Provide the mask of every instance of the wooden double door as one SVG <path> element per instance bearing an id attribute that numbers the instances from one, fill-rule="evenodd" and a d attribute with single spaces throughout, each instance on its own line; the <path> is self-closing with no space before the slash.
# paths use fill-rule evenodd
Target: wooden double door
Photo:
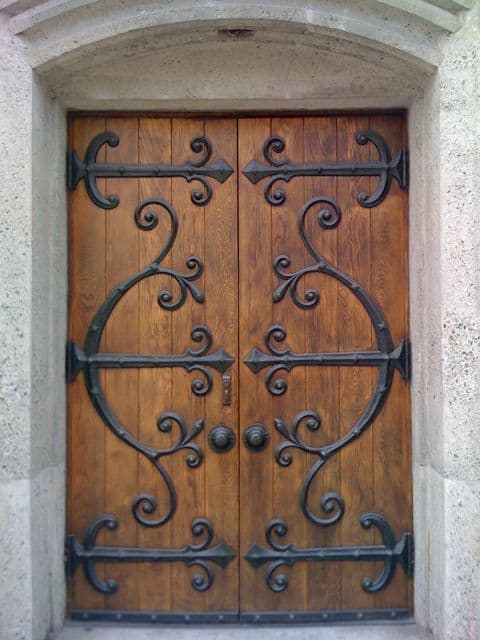
<path id="1" fill-rule="evenodd" d="M 404 114 L 381 114 L 251 117 L 75 116 L 70 119 L 68 166 L 70 248 L 68 378 L 68 517 L 66 546 L 70 610 L 72 617 L 161 622 L 274 622 L 392 619 L 411 615 L 413 554 L 411 499 L 407 247 L 407 162 Z"/>

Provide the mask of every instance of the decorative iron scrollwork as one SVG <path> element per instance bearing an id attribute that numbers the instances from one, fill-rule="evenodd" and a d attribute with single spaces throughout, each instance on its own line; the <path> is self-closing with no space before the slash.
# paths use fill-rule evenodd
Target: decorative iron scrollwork
<path id="1" fill-rule="evenodd" d="M 314 307 L 319 303 L 320 298 L 318 290 L 312 288 L 308 289 L 300 296 L 298 292 L 298 285 L 300 281 L 306 273 L 318 273 L 318 265 L 313 265 L 304 270 L 300 270 L 292 274 L 285 271 L 291 266 L 291 261 L 289 257 L 285 255 L 278 255 L 273 262 L 273 269 L 275 274 L 279 279 L 284 281 L 284 284 L 279 285 L 273 294 L 273 302 L 276 303 L 281 301 L 285 296 L 287 291 L 290 291 L 291 298 L 295 305 L 302 309 L 310 309 Z M 328 230 L 337 227 L 341 219 L 341 211 L 338 205 L 334 200 L 321 196 L 313 199 L 311 206 L 322 205 L 316 216 L 317 223 L 324 229 Z M 300 229 L 300 234 L 305 244 L 304 229 Z"/>
<path id="2" fill-rule="evenodd" d="M 285 141 L 280 136 L 273 136 L 267 139 L 263 147 L 263 153 L 267 166 L 255 160 L 251 161 L 241 172 L 254 184 L 268 178 L 264 191 L 266 200 L 273 206 L 278 206 L 284 203 L 286 199 L 286 194 L 283 188 L 276 186 L 278 182 L 288 182 L 293 178 L 301 176 L 334 176 L 338 177 L 365 176 L 379 176 L 380 180 L 373 194 L 359 193 L 358 202 L 365 207 L 374 207 L 381 203 L 385 198 L 389 191 L 393 177 L 397 180 L 401 188 L 405 188 L 408 183 L 408 154 L 406 149 L 401 149 L 393 160 L 388 146 L 380 135 L 372 131 L 365 131 L 356 133 L 356 140 L 359 145 L 364 145 L 371 142 L 379 153 L 379 160 L 356 162 L 321 162 L 305 164 L 295 164 L 287 158 L 279 159 L 273 154 L 281 154 L 285 149 Z"/>
<path id="3" fill-rule="evenodd" d="M 374 580 L 368 577 L 362 578 L 361 587 L 368 593 L 375 593 L 386 587 L 393 577 L 399 563 L 408 577 L 412 575 L 414 562 L 413 553 L 413 535 L 409 532 L 404 533 L 398 544 L 388 522 L 382 515 L 375 513 L 366 513 L 361 517 L 360 522 L 363 528 L 368 529 L 374 526 L 378 529 L 382 537 L 383 545 L 344 547 L 295 548 L 290 544 L 282 544 L 276 540 L 274 536 L 283 537 L 288 533 L 288 526 L 285 521 L 278 519 L 271 520 L 266 529 L 266 538 L 269 548 L 254 544 L 245 555 L 245 559 L 255 568 L 268 564 L 264 579 L 269 589 L 275 592 L 281 592 L 287 589 L 289 584 L 287 576 L 276 572 L 282 567 L 290 567 L 299 562 L 327 562 L 331 561 L 376 562 L 380 561 L 384 563 L 383 569 L 378 577 Z"/>
<path id="4" fill-rule="evenodd" d="M 281 418 L 274 419 L 275 428 L 287 439 L 277 447 L 276 458 L 278 463 L 285 466 L 291 463 L 291 455 L 285 451 L 293 446 L 318 457 L 305 478 L 300 494 L 300 506 L 305 516 L 313 523 L 320 526 L 329 526 L 342 516 L 344 507 L 343 501 L 331 498 L 320 503 L 324 511 L 336 505 L 338 509 L 332 519 L 324 519 L 314 514 L 308 506 L 308 493 L 313 480 L 319 470 L 331 456 L 362 434 L 372 423 L 385 403 L 393 382 L 394 369 L 398 370 L 404 379 L 410 379 L 410 346 L 408 340 L 404 340 L 394 349 L 392 336 L 385 317 L 378 304 L 359 283 L 330 264 L 318 253 L 306 231 L 305 223 L 308 212 L 318 205 L 330 204 L 335 212 L 339 211 L 334 202 L 322 197 L 315 197 L 306 203 L 299 212 L 297 219 L 298 231 L 307 250 L 316 262 L 289 275 L 284 269 L 291 264 L 289 257 L 284 255 L 276 257 L 273 267 L 276 274 L 286 282 L 274 292 L 274 302 L 281 300 L 287 289 L 291 289 L 292 297 L 298 306 L 307 308 L 319 303 L 319 293 L 311 288 L 306 294 L 305 301 L 300 301 L 296 292 L 298 284 L 305 275 L 311 273 L 322 273 L 332 277 L 348 288 L 364 307 L 372 323 L 375 332 L 377 347 L 375 351 L 294 354 L 290 349 L 279 349 L 274 343 L 282 343 L 286 337 L 286 330 L 280 325 L 273 325 L 267 330 L 264 341 L 269 354 L 253 348 L 244 359 L 245 364 L 255 373 L 268 368 L 265 383 L 270 393 L 275 396 L 283 395 L 287 389 L 286 379 L 275 375 L 282 370 L 288 372 L 299 366 L 361 366 L 378 367 L 376 386 L 372 396 L 364 412 L 346 434 L 336 441 L 320 447 L 309 447 L 298 435 L 298 428 L 304 422 L 312 432 L 320 427 L 320 418 L 315 411 L 303 411 L 296 416 L 290 431 Z M 327 228 L 324 223 L 325 215 L 321 209 L 316 219 L 323 228 Z M 331 219 L 338 223 L 339 218 L 332 215 Z"/>
<path id="5" fill-rule="evenodd" d="M 116 195 L 105 196 L 100 193 L 97 183 L 97 178 L 130 178 L 167 177 L 171 178 L 180 177 L 188 182 L 195 181 L 202 183 L 203 191 L 196 189 L 191 193 L 191 200 L 195 205 L 200 206 L 206 205 L 210 200 L 212 195 L 212 187 L 207 178 L 215 180 L 220 183 L 224 183 L 233 172 L 233 168 L 222 158 L 209 164 L 212 153 L 212 144 L 205 136 L 198 136 L 191 139 L 190 147 L 193 152 L 202 156 L 199 160 L 179 165 L 152 164 L 108 163 L 97 163 L 97 156 L 100 148 L 107 143 L 111 148 L 119 145 L 119 136 L 112 132 L 102 132 L 93 138 L 88 147 L 82 163 L 74 149 L 69 149 L 67 157 L 67 185 L 69 190 L 74 190 L 82 179 L 84 180 L 87 193 L 94 204 L 105 209 L 112 209 L 118 206 L 119 200 Z"/>
<path id="6" fill-rule="evenodd" d="M 123 563 L 154 562 L 183 562 L 189 567 L 198 567 L 203 572 L 194 574 L 191 581 L 192 588 L 200 592 L 208 590 L 214 582 L 214 576 L 211 564 L 215 564 L 224 569 L 235 556 L 235 552 L 230 546 L 223 542 L 211 547 L 214 533 L 211 523 L 205 519 L 195 519 L 192 523 L 192 532 L 194 537 L 205 537 L 199 544 L 190 544 L 178 549 L 169 549 L 106 547 L 96 546 L 97 538 L 102 529 L 115 530 L 118 526 L 118 518 L 110 514 L 103 514 L 94 520 L 87 530 L 82 544 L 72 535 L 67 536 L 66 541 L 67 570 L 69 575 L 74 575 L 78 566 L 82 565 L 86 577 L 89 583 L 99 592 L 107 595 L 116 592 L 118 588 L 117 582 L 112 579 L 102 580 L 96 572 L 96 562 Z"/>
<path id="7" fill-rule="evenodd" d="M 292 456 L 289 449 L 295 448 L 310 454 L 318 455 L 319 459 L 311 468 L 304 481 L 300 492 L 299 501 L 302 512 L 309 521 L 318 526 L 325 527 L 333 525 L 342 518 L 345 510 L 345 504 L 343 499 L 339 494 L 331 492 L 324 494 L 320 500 L 320 505 L 323 512 L 332 515 L 327 518 L 318 516 L 309 508 L 308 499 L 310 487 L 318 471 L 325 461 L 327 455 L 322 447 L 313 447 L 306 444 L 299 435 L 298 430 L 303 423 L 306 428 L 313 432 L 319 429 L 321 425 L 320 417 L 313 411 L 303 411 L 294 418 L 290 431 L 281 418 L 276 418 L 274 422 L 276 430 L 287 439 L 277 446 L 275 453 L 275 459 L 280 466 L 286 467 L 292 463 Z"/>
<path id="8" fill-rule="evenodd" d="M 197 467 L 202 461 L 202 450 L 192 441 L 203 428 L 203 420 L 198 420 L 189 430 L 182 416 L 172 412 L 162 414 L 157 421 L 158 429 L 166 434 L 176 424 L 179 430 L 179 437 L 175 445 L 164 449 L 157 448 L 141 442 L 123 425 L 108 404 L 100 379 L 100 369 L 105 368 L 148 368 L 181 367 L 190 372 L 199 372 L 203 377 L 194 379 L 192 387 L 194 395 L 203 396 L 209 392 L 213 383 L 210 367 L 223 373 L 234 361 L 222 348 L 210 354 L 213 339 L 208 327 L 200 326 L 194 327 L 191 333 L 192 340 L 202 345 L 198 350 L 187 350 L 181 355 L 144 355 L 109 353 L 99 353 L 99 347 L 104 329 L 114 309 L 129 290 L 144 279 L 157 275 L 166 275 L 174 279 L 180 287 L 180 293 L 176 300 L 170 291 L 161 291 L 158 297 L 159 305 L 170 312 L 184 305 L 188 291 L 197 302 L 203 302 L 203 295 L 191 282 L 201 276 L 202 264 L 198 258 L 192 256 L 187 261 L 187 266 L 193 273 L 189 275 L 184 275 L 161 265 L 173 245 L 178 231 L 178 217 L 173 207 L 163 199 L 150 199 L 139 204 L 134 215 L 137 225 L 144 230 L 151 230 L 159 222 L 157 213 L 148 211 L 146 207 L 157 206 L 169 215 L 171 226 L 167 241 L 158 256 L 148 265 L 113 289 L 98 309 L 87 331 L 83 351 L 73 342 L 67 344 L 66 372 L 68 381 L 74 381 L 79 372 L 83 372 L 87 391 L 94 408 L 108 428 L 122 441 L 146 457 L 160 473 L 165 483 L 169 496 L 169 504 L 164 514 L 153 520 L 143 517 L 155 512 L 156 502 L 143 494 L 137 499 L 132 508 L 136 520 L 147 526 L 160 526 L 169 520 L 176 511 L 177 499 L 175 488 L 169 474 L 160 462 L 161 458 L 183 449 L 190 449 L 193 453 L 188 456 L 186 462 L 191 467 Z"/>

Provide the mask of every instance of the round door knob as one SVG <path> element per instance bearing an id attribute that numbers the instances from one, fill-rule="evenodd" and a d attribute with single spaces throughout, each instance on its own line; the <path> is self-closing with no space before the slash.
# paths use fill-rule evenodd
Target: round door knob
<path id="1" fill-rule="evenodd" d="M 218 453 L 223 453 L 232 449 L 235 444 L 235 434 L 230 428 L 224 425 L 218 425 L 211 430 L 208 435 L 208 441 L 212 450 Z"/>
<path id="2" fill-rule="evenodd" d="M 265 426 L 261 424 L 253 424 L 244 430 L 243 439 L 244 443 L 247 448 L 253 451 L 260 451 L 264 449 L 268 444 L 269 438 L 269 433 Z"/>

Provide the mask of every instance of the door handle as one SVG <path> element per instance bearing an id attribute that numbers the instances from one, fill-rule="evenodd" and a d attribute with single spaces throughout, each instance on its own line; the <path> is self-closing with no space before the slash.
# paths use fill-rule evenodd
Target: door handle
<path id="1" fill-rule="evenodd" d="M 245 429 L 243 436 L 243 441 L 246 448 L 252 451 L 261 451 L 266 448 L 269 442 L 269 433 L 266 427 L 262 424 L 258 423 L 254 423 Z"/>

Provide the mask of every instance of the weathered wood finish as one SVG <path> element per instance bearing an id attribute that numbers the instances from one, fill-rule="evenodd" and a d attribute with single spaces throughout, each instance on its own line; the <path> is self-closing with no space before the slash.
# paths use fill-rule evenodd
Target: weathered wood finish
<path id="1" fill-rule="evenodd" d="M 290 527 L 285 541 L 297 547 L 366 545 L 380 542 L 378 535 L 359 526 L 360 515 L 371 510 L 387 517 L 397 537 L 412 528 L 409 385 L 396 373 L 387 403 L 369 430 L 326 463 L 315 478 L 308 505 L 317 513 L 321 496 L 332 491 L 342 494 L 347 508 L 341 522 L 325 529 L 308 522 L 297 505 L 300 487 L 315 458 L 295 449 L 290 467 L 279 467 L 273 453 L 282 439 L 274 427 L 274 417 L 282 417 L 288 426 L 300 410 L 315 409 L 322 419 L 319 431 L 302 430 L 302 438 L 317 446 L 337 439 L 348 430 L 369 401 L 376 372 L 366 367 L 297 367 L 286 375 L 288 391 L 275 398 L 266 389 L 263 372 L 254 375 L 242 362 L 253 346 L 263 349 L 263 335 L 271 324 L 282 324 L 288 334 L 284 344 L 294 351 L 347 351 L 374 348 L 372 324 L 358 301 L 345 287 L 323 274 L 309 275 L 301 284 L 300 292 L 313 287 L 320 291 L 320 304 L 306 311 L 294 305 L 289 295 L 274 305 L 271 294 L 278 284 L 271 262 L 279 254 L 290 255 L 292 271 L 313 263 L 297 232 L 296 215 L 308 199 L 322 194 L 338 201 L 343 217 L 337 229 L 323 230 L 310 215 L 306 226 L 318 251 L 334 265 L 360 282 L 381 305 L 396 344 L 408 334 L 408 230 L 407 195 L 394 180 L 385 202 L 370 210 L 357 204 L 358 192 L 374 188 L 377 178 L 295 178 L 285 185 L 287 200 L 283 206 L 271 207 L 263 197 L 264 182 L 253 185 L 239 171 L 254 158 L 263 162 L 262 147 L 269 135 L 281 135 L 286 141 L 285 154 L 294 162 L 368 159 L 375 151 L 354 141 L 357 130 L 373 129 L 383 136 L 394 154 L 406 141 L 405 118 L 400 114 L 374 115 L 239 117 L 86 116 L 70 118 L 69 143 L 82 157 L 90 140 L 100 131 L 113 130 L 120 135 L 119 147 L 101 149 L 103 161 L 182 163 L 194 157 L 189 145 L 193 136 L 208 136 L 214 148 L 212 159 L 223 158 L 236 170 L 222 186 L 212 180 L 213 198 L 204 208 L 193 205 L 189 195 L 194 186 L 181 179 L 98 180 L 101 191 L 120 195 L 120 206 L 107 212 L 92 205 L 82 184 L 70 194 L 70 248 L 69 337 L 81 345 L 94 312 L 115 285 L 149 263 L 165 242 L 169 228 L 167 217 L 160 214 L 157 228 L 142 232 L 134 223 L 133 212 L 140 200 L 159 196 L 172 203 L 179 216 L 179 235 L 164 264 L 185 273 L 187 258 L 198 255 L 206 268 L 197 284 L 206 296 L 204 305 L 188 297 L 182 308 L 170 313 L 156 304 L 159 291 L 176 285 L 164 275 L 146 279 L 127 294 L 109 320 L 101 348 L 107 351 L 150 354 L 180 353 L 193 346 L 190 333 L 195 325 L 207 325 L 213 334 L 213 349 L 224 348 L 236 361 L 227 372 L 232 378 L 232 404 L 222 405 L 221 373 L 214 371 L 212 393 L 201 399 L 191 393 L 192 374 L 180 369 L 111 370 L 101 374 L 108 400 L 117 414 L 142 441 L 165 448 L 176 441 L 177 432 L 159 433 L 155 421 L 163 411 L 176 411 L 190 425 L 203 418 L 205 427 L 196 440 L 203 450 L 204 462 L 194 470 L 185 465 L 185 450 L 161 459 L 177 488 L 178 510 L 170 521 L 157 529 L 140 526 L 131 515 L 132 500 L 141 493 L 153 494 L 158 502 L 157 515 L 166 509 L 168 495 L 160 475 L 147 460 L 116 438 L 105 426 L 90 403 L 82 376 L 68 386 L 69 420 L 68 531 L 81 540 L 89 523 L 101 513 L 114 513 L 121 519 L 118 531 L 103 533 L 98 540 L 105 545 L 176 548 L 192 542 L 191 520 L 206 516 L 216 530 L 213 544 L 224 540 L 238 552 L 226 569 L 214 566 L 214 585 L 204 594 L 191 589 L 192 569 L 182 564 L 110 564 L 98 573 L 119 580 L 119 592 L 106 597 L 93 590 L 79 570 L 69 584 L 69 608 L 153 611 L 270 611 L 412 607 L 412 585 L 400 569 L 387 589 L 372 596 L 361 589 L 362 576 L 376 576 L 380 568 L 372 563 L 298 564 L 288 569 L 289 589 L 274 595 L 265 585 L 264 568 L 254 569 L 243 558 L 252 543 L 265 544 L 265 527 L 272 518 L 284 518 Z M 213 453 L 207 442 L 208 431 L 220 423 L 228 426 L 236 433 L 236 446 L 226 454 Z M 257 421 L 268 427 L 270 443 L 262 452 L 251 452 L 242 443 L 243 430 Z"/>

